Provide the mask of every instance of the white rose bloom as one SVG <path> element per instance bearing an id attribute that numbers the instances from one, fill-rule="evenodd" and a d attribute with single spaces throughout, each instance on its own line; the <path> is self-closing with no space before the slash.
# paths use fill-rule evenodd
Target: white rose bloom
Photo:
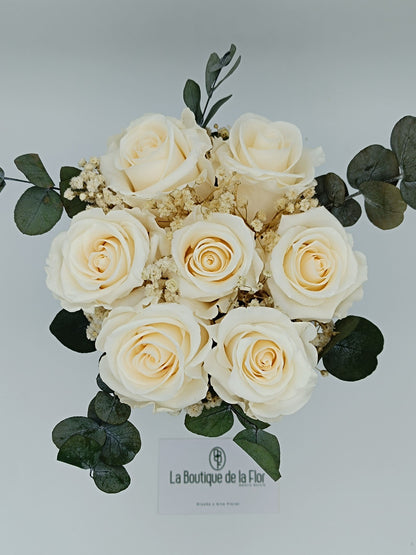
<path id="1" fill-rule="evenodd" d="M 178 411 L 205 398 L 208 387 L 208 377 L 203 368 L 203 362 L 211 346 L 209 333 L 204 325 L 196 319 L 190 309 L 179 304 L 163 303 L 141 308 L 120 307 L 113 310 L 105 321 L 96 342 L 97 348 L 107 353 L 100 361 L 100 374 L 104 382 L 117 393 L 122 400 L 132 406 L 143 406 L 153 402 L 156 410 Z"/>
<path id="2" fill-rule="evenodd" d="M 217 345 L 206 358 L 205 367 L 211 377 L 211 384 L 218 395 L 227 402 L 240 405 L 247 415 L 263 421 L 273 421 L 284 415 L 290 414 L 298 410 L 309 400 L 317 379 L 317 373 L 314 369 L 317 362 L 317 352 L 310 342 L 316 335 L 315 327 L 307 322 L 293 322 L 285 315 L 276 309 L 261 307 L 250 307 L 231 310 L 215 329 L 214 336 Z"/>
<path id="3" fill-rule="evenodd" d="M 152 199 L 163 193 L 179 188 L 196 180 L 211 165 L 204 155 L 211 149 L 211 142 L 207 132 L 196 124 L 194 116 L 187 107 L 183 112 L 181 120 L 159 114 L 148 114 L 132 122 L 124 132 L 111 140 L 108 153 L 100 158 L 100 170 L 110 188 L 121 193 L 128 203 L 134 205 L 141 199 Z"/>
<path id="4" fill-rule="evenodd" d="M 79 309 L 92 310 L 97 306 L 110 307 L 143 283 L 142 274 L 145 265 L 153 259 L 160 243 L 163 241 L 164 233 L 156 224 L 153 217 L 136 208 L 129 210 L 113 210 L 105 214 L 99 207 L 78 213 L 72 220 L 69 230 L 61 233 L 53 240 L 46 265 L 47 285 L 52 292 L 61 302 L 63 308 L 69 311 L 75 311 Z"/>
<path id="5" fill-rule="evenodd" d="M 328 321 L 335 317 L 343 318 L 352 303 L 362 297 L 362 285 L 367 278 L 367 267 L 365 255 L 352 250 L 352 236 L 346 233 L 340 222 L 325 207 L 319 207 L 300 214 L 283 216 L 278 229 L 279 239 L 270 256 L 270 270 L 272 277 L 267 281 L 276 305 L 293 319 L 308 319 L 322 321 Z"/>
<path id="6" fill-rule="evenodd" d="M 256 287 L 263 264 L 255 249 L 254 233 L 247 227 L 242 218 L 233 215 L 220 213 L 212 213 L 204 216 L 197 210 L 186 219 L 183 227 L 173 233 L 171 252 L 179 273 L 179 289 L 182 296 L 191 299 L 208 302 L 217 300 L 231 293 L 239 286 Z"/>
<path id="7" fill-rule="evenodd" d="M 300 130 L 293 124 L 285 122 L 273 122 L 263 117 L 249 113 L 243 115 L 235 122 L 230 131 L 229 140 L 216 144 L 214 157 L 225 170 L 236 173 L 241 176 L 242 182 L 239 188 L 239 197 L 247 199 L 250 216 L 254 215 L 257 210 L 264 210 L 269 217 L 273 216 L 275 201 L 288 191 L 293 191 L 299 194 L 309 187 L 314 185 L 315 167 L 323 163 L 324 157 L 322 148 L 304 149 Z"/>

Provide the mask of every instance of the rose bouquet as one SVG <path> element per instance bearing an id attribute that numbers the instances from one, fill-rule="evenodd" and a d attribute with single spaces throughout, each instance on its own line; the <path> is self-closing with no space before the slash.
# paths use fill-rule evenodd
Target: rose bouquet
<path id="1" fill-rule="evenodd" d="M 211 105 L 213 94 L 240 64 L 234 44 L 224 56 L 212 53 L 204 73 L 207 99 L 202 109 L 200 85 L 188 79 L 183 94 L 186 107 L 180 119 L 157 114 L 143 115 L 110 141 L 106 155 L 81 161 L 78 168 L 63 166 L 57 188 L 36 153 L 17 157 L 15 163 L 31 185 L 17 202 L 14 218 L 19 229 L 29 236 L 49 231 L 66 211 L 71 220 L 68 230 L 54 238 L 46 264 L 47 285 L 62 306 L 49 329 L 68 348 L 81 352 L 100 351 L 98 392 L 89 405 L 87 416 L 68 417 L 55 427 L 52 434 L 59 460 L 88 470 L 98 488 L 112 494 L 128 487 L 130 479 L 125 467 L 141 449 L 140 434 L 129 420 L 131 408 L 152 405 L 155 411 L 185 412 L 185 427 L 193 433 L 213 437 L 229 432 L 236 416 L 242 427 L 233 440 L 275 480 L 280 478 L 280 448 L 277 438 L 265 429 L 273 422 L 300 409 L 309 399 L 322 374 L 349 381 L 363 379 L 375 370 L 384 339 L 379 329 L 365 318 L 346 314 L 354 301 L 360 299 L 367 272 L 365 255 L 353 250 L 352 238 L 344 229 L 359 220 L 363 209 L 354 197 L 362 195 L 368 220 L 383 230 L 400 225 L 407 205 L 416 208 L 416 117 L 406 116 L 393 127 L 390 149 L 375 144 L 361 150 L 348 165 L 347 180 L 355 192 L 350 193 L 344 180 L 334 173 L 314 177 L 324 158 L 322 148 L 304 149 L 301 132 L 293 123 L 271 121 L 256 114 L 243 114 L 231 127 L 207 126 L 230 95 Z M 8 181 L 25 181 L 8 177 L 0 169 L 0 191 Z"/>

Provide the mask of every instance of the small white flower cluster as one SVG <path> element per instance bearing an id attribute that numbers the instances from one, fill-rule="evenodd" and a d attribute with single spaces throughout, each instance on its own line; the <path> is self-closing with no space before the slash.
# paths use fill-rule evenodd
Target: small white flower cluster
<path id="1" fill-rule="evenodd" d="M 142 275 L 147 299 L 148 298 L 158 302 L 177 302 L 179 298 L 179 291 L 178 284 L 174 277 L 178 271 L 172 256 L 165 256 L 150 264 L 145 267 Z"/>
<path id="2" fill-rule="evenodd" d="M 92 312 L 84 311 L 85 316 L 89 322 L 89 324 L 86 330 L 86 335 L 89 340 L 94 341 L 96 340 L 101 330 L 103 323 L 105 319 L 108 315 L 110 311 L 102 307 L 96 307 Z"/>
<path id="3" fill-rule="evenodd" d="M 204 408 L 208 409 L 220 406 L 223 402 L 221 398 L 215 393 L 211 390 L 208 390 L 205 398 L 197 403 L 196 403 L 185 408 L 185 412 L 190 416 L 195 417 L 200 416 L 202 413 Z"/>

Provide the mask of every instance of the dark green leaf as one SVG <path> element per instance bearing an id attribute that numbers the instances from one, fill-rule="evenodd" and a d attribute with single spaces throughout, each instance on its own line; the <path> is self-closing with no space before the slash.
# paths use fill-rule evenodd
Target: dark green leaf
<path id="1" fill-rule="evenodd" d="M 88 353 L 96 351 L 95 342 L 89 340 L 86 335 L 86 330 L 89 324 L 88 320 L 85 316 L 82 310 L 74 312 L 69 312 L 63 309 L 56 315 L 49 328 L 52 334 L 66 347 L 74 351 L 81 353 Z"/>
<path id="2" fill-rule="evenodd" d="M 5 174 L 3 169 L 1 167 L 0 170 L 0 192 L 4 189 L 6 182 L 5 184 L 4 178 Z"/>
<path id="3" fill-rule="evenodd" d="M 50 188 L 54 187 L 54 183 L 47 172 L 38 154 L 26 154 L 18 157 L 14 161 L 16 166 L 26 177 L 33 185 L 42 188 Z"/>
<path id="4" fill-rule="evenodd" d="M 316 178 L 317 183 L 315 191 L 321 205 L 328 207 L 332 206 L 339 206 L 343 203 L 348 192 L 344 182 L 336 173 L 329 173 Z"/>
<path id="5" fill-rule="evenodd" d="M 236 46 L 233 44 L 231 44 L 229 51 L 227 51 L 221 59 L 220 62 L 222 67 L 226 67 L 230 63 L 234 56 L 236 51 Z"/>
<path id="6" fill-rule="evenodd" d="M 185 420 L 185 427 L 193 433 L 208 437 L 217 437 L 222 435 L 231 429 L 233 425 L 233 416 L 230 405 L 224 402 L 219 406 L 207 409 L 204 407 L 202 412 L 199 416 L 193 417 L 189 415 L 186 415 Z"/>
<path id="7" fill-rule="evenodd" d="M 102 491 L 106 493 L 118 493 L 127 488 L 130 484 L 130 477 L 124 466 L 110 466 L 100 461 L 93 470 L 92 476 L 97 487 Z"/>
<path id="8" fill-rule="evenodd" d="M 259 429 L 263 429 L 268 428 L 270 424 L 248 417 L 244 412 L 242 408 L 238 405 L 232 405 L 232 409 L 234 413 L 237 417 L 240 422 L 245 428 L 249 428 L 254 427 Z"/>
<path id="9" fill-rule="evenodd" d="M 361 205 L 355 200 L 351 198 L 346 200 L 342 205 L 338 206 L 334 206 L 329 209 L 332 214 L 337 218 L 344 227 L 353 226 L 359 219 L 361 217 L 362 211 Z"/>
<path id="10" fill-rule="evenodd" d="M 280 465 L 280 447 L 277 438 L 273 435 L 263 430 L 256 430 L 252 428 L 239 432 L 234 438 L 234 442 L 238 445 L 276 482 L 281 476 L 279 469 Z"/>
<path id="11" fill-rule="evenodd" d="M 28 235 L 37 235 L 42 234 L 50 230 L 59 220 L 62 214 L 63 208 L 62 202 L 58 193 L 50 189 L 46 189 L 35 186 L 26 190 L 17 202 L 14 212 L 15 223 L 21 232 Z"/>
<path id="12" fill-rule="evenodd" d="M 223 78 L 216 84 L 215 89 L 216 89 L 228 78 L 233 74 L 240 64 L 241 60 L 241 56 L 239 56 L 233 66 Z"/>
<path id="13" fill-rule="evenodd" d="M 105 384 L 102 379 L 100 375 L 101 374 L 98 374 L 96 380 L 96 382 L 99 388 L 103 391 L 107 393 L 114 393 L 114 391 Z"/>
<path id="14" fill-rule="evenodd" d="M 416 117 L 410 116 L 406 116 L 397 122 L 392 131 L 391 138 L 391 145 L 392 149 L 398 157 L 401 168 L 402 166 L 405 181 L 411 182 L 416 181 Z"/>
<path id="15" fill-rule="evenodd" d="M 402 196 L 403 200 L 407 203 L 407 205 L 416 210 L 416 182 L 407 182 L 403 180 L 400 185 L 400 189 Z"/>
<path id="16" fill-rule="evenodd" d="M 404 212 L 407 206 L 402 197 L 399 189 L 393 185 L 389 183 L 374 181 L 369 181 L 361 184 L 359 188 L 365 198 L 365 209 L 368 217 L 373 224 L 384 230 L 391 229 L 400 225 L 404 218 Z"/>
<path id="17" fill-rule="evenodd" d="M 126 422 L 120 425 L 106 425 L 105 427 L 107 438 L 102 450 L 101 459 L 107 464 L 116 466 L 126 464 L 132 460 L 139 451 L 141 447 L 141 440 L 139 432 L 131 422 Z"/>
<path id="18" fill-rule="evenodd" d="M 66 441 L 71 437 L 75 435 L 78 435 L 95 440 L 99 445 L 103 446 L 106 440 L 106 434 L 103 428 L 96 422 L 87 417 L 78 416 L 65 419 L 56 425 L 52 433 L 52 439 L 55 445 L 60 449 Z"/>
<path id="19" fill-rule="evenodd" d="M 205 82 L 206 90 L 207 94 L 210 94 L 212 88 L 221 70 L 220 58 L 215 52 L 210 55 L 207 63 L 205 73 Z"/>
<path id="20" fill-rule="evenodd" d="M 205 120 L 202 125 L 205 127 L 207 126 L 209 122 L 223 104 L 227 101 L 233 96 L 231 95 L 228 96 L 223 98 L 217 101 L 211 108 Z"/>
<path id="21" fill-rule="evenodd" d="M 329 373 L 342 380 L 349 381 L 354 381 L 362 379 L 371 374 L 375 369 L 377 365 L 377 357 L 383 349 L 384 341 L 381 331 L 372 323 L 366 319 L 361 317 L 351 315 L 341 320 L 337 320 L 334 331 L 338 333 L 331 340 L 322 352 L 322 359 L 325 367 Z"/>
<path id="22" fill-rule="evenodd" d="M 202 114 L 200 106 L 201 94 L 200 87 L 194 80 L 188 79 L 185 85 L 183 93 L 183 98 L 186 105 L 190 110 L 194 113 L 197 124 L 201 126 L 202 120 Z"/>
<path id="23" fill-rule="evenodd" d="M 85 437 L 82 435 L 73 435 L 62 445 L 58 453 L 57 460 L 63 462 L 85 469 L 88 468 L 94 468 L 97 464 L 99 460 L 101 449 L 100 444 L 91 438 Z"/>
<path id="24" fill-rule="evenodd" d="M 64 208 L 69 217 L 71 218 L 81 211 L 85 210 L 88 204 L 82 201 L 77 197 L 72 200 L 66 199 L 64 195 L 65 191 L 70 187 L 70 182 L 72 178 L 77 176 L 81 173 L 80 169 L 73 167 L 63 166 L 60 171 L 60 193 Z"/>
<path id="25" fill-rule="evenodd" d="M 371 145 L 360 151 L 352 160 L 348 166 L 347 173 L 348 180 L 352 187 L 359 189 L 362 183 L 372 181 L 382 181 L 384 182 L 397 181 L 400 172 L 397 157 L 391 150 L 387 149 L 380 145 Z"/>
<path id="26" fill-rule="evenodd" d="M 127 421 L 131 413 L 131 409 L 129 405 L 120 402 L 117 396 L 113 396 L 100 390 L 95 397 L 94 406 L 95 413 L 101 421 L 113 425 L 117 425 L 122 424 Z"/>

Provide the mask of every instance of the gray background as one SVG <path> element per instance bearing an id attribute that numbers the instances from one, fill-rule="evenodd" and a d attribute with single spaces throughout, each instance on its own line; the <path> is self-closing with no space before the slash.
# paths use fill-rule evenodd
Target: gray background
<path id="1" fill-rule="evenodd" d="M 363 221 L 352 228 L 356 247 L 367 255 L 370 272 L 364 298 L 352 311 L 376 322 L 385 333 L 386 347 L 376 373 L 363 382 L 350 384 L 322 378 L 310 402 L 302 411 L 273 425 L 282 445 L 281 513 L 264 516 L 157 516 L 157 446 L 159 437 L 188 437 L 180 418 L 152 414 L 150 410 L 135 411 L 134 421 L 142 432 L 143 450 L 129 468 L 133 485 L 119 496 L 104 496 L 90 482 L 87 473 L 57 462 L 49 431 L 65 416 L 85 413 L 87 403 L 95 393 L 96 355 L 76 355 L 60 346 L 48 332 L 48 326 L 59 307 L 44 285 L 44 263 L 53 234 L 32 238 L 22 236 L 13 225 L 12 210 L 22 188 L 15 183 L 1 193 L 0 243 L 1 247 L 0 411 L 2 425 L 0 535 L 3 553 L 10 555 L 48 555 L 132 553 L 251 553 L 259 551 L 293 554 L 379 555 L 416 553 L 415 500 L 415 371 L 414 342 L 416 302 L 414 298 L 416 214 L 409 208 L 404 225 L 386 233 Z M 388 144 L 391 127 L 403 114 L 416 114 L 415 35 L 416 5 L 412 0 L 349 0 L 208 1 L 78 0 L 0 0 L 0 142 L 1 164 L 9 175 L 18 176 L 12 162 L 16 155 L 38 151 L 55 178 L 60 166 L 105 152 L 107 138 L 147 111 L 179 116 L 182 109 L 181 91 L 187 77 L 202 81 L 204 64 L 212 49 L 222 53 L 235 41 L 243 57 L 241 68 L 224 87 L 223 94 L 234 92 L 234 98 L 220 111 L 220 123 L 232 123 L 241 113 L 251 111 L 272 119 L 290 121 L 300 126 L 308 146 L 323 146 L 328 160 L 321 170 L 345 173 L 347 163 L 358 150 L 372 143 Z"/>

